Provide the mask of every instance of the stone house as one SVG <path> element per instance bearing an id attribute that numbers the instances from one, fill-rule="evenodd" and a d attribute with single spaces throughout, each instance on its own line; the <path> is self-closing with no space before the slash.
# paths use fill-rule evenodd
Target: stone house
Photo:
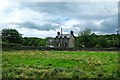
<path id="1" fill-rule="evenodd" d="M 49 39 L 48 42 L 49 44 L 55 47 L 69 48 L 73 48 L 75 45 L 75 37 L 72 30 L 71 32 L 70 30 L 70 34 L 62 34 L 62 28 L 61 31 L 61 35 L 60 32 L 57 32 L 57 36 L 54 38 Z"/>

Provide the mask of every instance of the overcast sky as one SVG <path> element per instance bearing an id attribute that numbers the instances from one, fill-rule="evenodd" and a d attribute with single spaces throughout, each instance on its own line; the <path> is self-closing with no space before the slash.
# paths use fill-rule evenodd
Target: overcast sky
<path id="1" fill-rule="evenodd" d="M 5 0 L 0 2 L 0 30 L 2 30 L 4 28 L 14 28 L 18 30 L 23 36 L 30 37 L 38 37 L 42 38 L 49 37 L 55 37 L 57 33 L 57 31 L 60 31 L 60 28 L 63 28 L 63 32 L 64 34 L 68 34 L 71 30 L 75 32 L 73 33 L 77 36 L 78 33 L 86 28 L 90 28 L 92 32 L 93 32 L 96 34 L 112 34 L 116 33 L 118 25 L 118 2 L 36 2 L 30 2 L 32 1 L 26 2 L 20 2 L 22 1 L 17 2 L 11 1 L 13 2 L 9 2 Z"/>

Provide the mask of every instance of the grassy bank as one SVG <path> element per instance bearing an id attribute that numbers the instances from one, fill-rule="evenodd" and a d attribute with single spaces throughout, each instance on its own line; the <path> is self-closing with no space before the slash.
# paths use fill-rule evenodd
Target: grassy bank
<path id="1" fill-rule="evenodd" d="M 35 51 L 29 50 L 23 50 L 19 51 L 3 51 L 2 54 L 2 77 L 5 78 L 43 78 L 117 78 L 118 76 L 118 52 L 113 52 L 93 51 L 74 51 L 76 52 L 70 51 L 41 51 L 33 50 Z"/>

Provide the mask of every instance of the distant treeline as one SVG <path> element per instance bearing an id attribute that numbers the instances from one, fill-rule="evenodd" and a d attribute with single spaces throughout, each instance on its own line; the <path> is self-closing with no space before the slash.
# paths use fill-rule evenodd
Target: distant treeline
<path id="1" fill-rule="evenodd" d="M 2 46 L 46 46 L 47 45 L 46 41 L 47 43 L 47 38 L 44 39 L 35 37 L 22 37 L 22 36 L 17 30 L 13 29 L 4 29 L 0 32 L 2 32 Z"/>
<path id="2" fill-rule="evenodd" d="M 91 30 L 86 28 L 84 31 L 80 32 L 76 38 L 76 41 L 74 49 L 87 48 L 107 48 L 111 49 L 110 48 L 114 49 L 116 48 L 120 48 L 120 34 L 103 35 L 96 35 L 95 33 L 91 33 Z M 26 47 L 24 46 L 35 47 L 45 47 L 47 46 L 47 42 L 49 38 L 41 39 L 43 38 L 31 37 L 22 37 L 22 35 L 15 29 L 4 29 L 1 31 L 2 35 L 1 34 L 2 39 L 1 43 L 4 49 L 7 46 L 19 46 Z"/>

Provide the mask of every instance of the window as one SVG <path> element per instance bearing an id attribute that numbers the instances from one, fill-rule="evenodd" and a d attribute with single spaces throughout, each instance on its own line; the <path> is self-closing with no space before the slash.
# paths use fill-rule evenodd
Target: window
<path id="1" fill-rule="evenodd" d="M 65 43 L 64 46 L 65 47 L 68 45 Z"/>

